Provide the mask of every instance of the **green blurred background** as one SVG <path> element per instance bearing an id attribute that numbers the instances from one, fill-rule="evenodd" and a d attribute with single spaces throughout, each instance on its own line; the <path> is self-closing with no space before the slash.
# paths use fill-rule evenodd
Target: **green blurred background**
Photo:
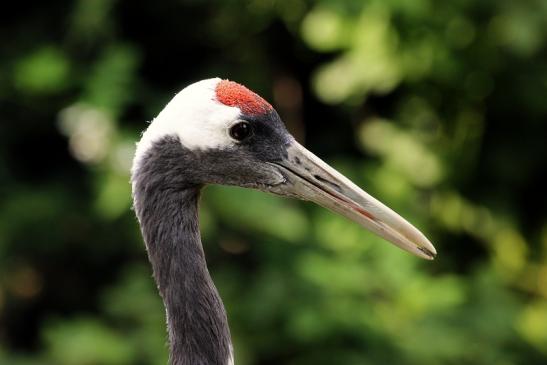
<path id="1" fill-rule="evenodd" d="M 0 14 L 0 365 L 98 365 L 165 364 L 167 358 L 164 311 L 154 285 L 131 203 L 128 171 L 139 134 L 177 91 L 196 80 L 218 76 L 241 82 L 270 100 L 298 140 L 423 230 L 439 250 L 438 259 L 430 263 L 411 256 L 345 220 L 313 205 L 235 188 L 207 187 L 201 205 L 203 238 L 209 267 L 228 310 L 238 364 L 432 364 L 547 364 L 547 18 L 547 2 L 540 0 L 458 0 L 454 1 L 402 0 L 350 1 L 272 0 L 176 1 L 60 0 L 50 1 L 11 2 Z"/>

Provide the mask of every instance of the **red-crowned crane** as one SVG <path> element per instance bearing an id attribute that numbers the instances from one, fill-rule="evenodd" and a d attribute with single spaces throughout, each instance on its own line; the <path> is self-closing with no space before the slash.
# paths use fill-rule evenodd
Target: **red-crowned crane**
<path id="1" fill-rule="evenodd" d="M 238 83 L 216 78 L 201 81 L 188 86 L 175 96 L 147 128 L 137 146 L 132 169 L 132 183 L 134 207 L 141 228 L 155 280 L 166 309 L 171 365 L 233 365 L 233 352 L 225 309 L 208 271 L 200 237 L 198 217 L 198 202 L 201 189 L 205 184 L 220 184 L 246 187 L 285 196 L 312 201 L 352 220 L 403 249 L 423 258 L 433 259 L 436 254 L 435 248 L 422 233 L 390 209 L 366 193 L 338 172 L 300 145 L 287 131 L 274 108 L 258 95 Z"/>

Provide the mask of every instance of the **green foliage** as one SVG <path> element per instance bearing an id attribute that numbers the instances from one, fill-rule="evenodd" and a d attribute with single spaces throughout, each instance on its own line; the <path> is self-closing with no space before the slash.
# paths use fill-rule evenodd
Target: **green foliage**
<path id="1" fill-rule="evenodd" d="M 72 364 L 76 363 L 87 364 L 127 364 L 131 363 L 132 355 L 135 349 L 118 334 L 115 333 L 95 319 L 87 319 L 76 319 L 52 325 L 45 328 L 44 334 L 48 355 L 52 362 L 58 364 Z"/>
<path id="2" fill-rule="evenodd" d="M 57 92 L 65 88 L 68 82 L 69 70 L 69 62 L 64 54 L 57 48 L 50 46 L 45 46 L 21 58 L 17 64 L 13 75 L 15 87 L 23 91 L 31 93 L 41 93 L 45 94 Z"/>
<path id="3" fill-rule="evenodd" d="M 355 225 L 316 206 L 238 188 L 210 187 L 204 190 L 201 208 L 202 235 L 210 269 L 228 310 L 238 364 L 419 364 L 423 365 L 458 364 L 544 364 L 547 359 L 547 222 L 545 138 L 547 134 L 547 3 L 543 1 L 469 1 L 433 2 L 428 0 L 306 1 L 227 0 L 215 2 L 78 0 L 16 5 L 16 20 L 4 19 L 0 76 L 0 365 L 70 364 L 75 365 L 166 364 L 167 354 L 164 310 L 156 290 L 131 204 L 129 175 L 135 140 L 176 91 L 195 80 L 219 75 L 242 82 L 272 101 L 290 130 L 312 150 L 423 230 L 440 252 L 436 262 L 424 262 L 401 251 Z"/>

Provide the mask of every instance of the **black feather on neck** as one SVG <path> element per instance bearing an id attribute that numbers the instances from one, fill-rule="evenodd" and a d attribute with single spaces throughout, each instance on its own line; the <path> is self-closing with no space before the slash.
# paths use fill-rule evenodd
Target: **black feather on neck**
<path id="1" fill-rule="evenodd" d="M 167 138 L 155 143 L 134 169 L 132 178 L 134 205 L 153 270 L 155 280 L 166 309 L 170 348 L 170 365 L 226 365 L 231 355 L 231 340 L 224 307 L 208 271 L 200 237 L 198 214 L 198 203 L 201 185 L 193 183 L 189 175 L 199 160 L 191 151 L 184 149 L 176 138 Z"/>

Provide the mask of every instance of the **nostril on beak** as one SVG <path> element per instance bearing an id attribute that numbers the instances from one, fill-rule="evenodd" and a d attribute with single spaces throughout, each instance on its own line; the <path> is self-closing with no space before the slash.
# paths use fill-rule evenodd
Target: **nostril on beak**
<path id="1" fill-rule="evenodd" d="M 327 184 L 339 192 L 341 192 L 341 187 L 337 184 L 319 175 L 313 175 L 314 178 L 319 181 L 323 183 Z"/>

